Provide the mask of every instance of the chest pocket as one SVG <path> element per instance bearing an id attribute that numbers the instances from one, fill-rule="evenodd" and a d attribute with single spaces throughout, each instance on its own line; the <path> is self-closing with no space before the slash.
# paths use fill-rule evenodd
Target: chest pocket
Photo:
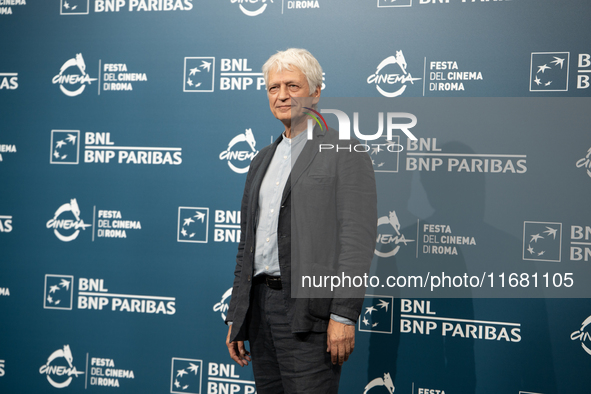
<path id="1" fill-rule="evenodd" d="M 311 174 L 313 173 L 307 175 L 307 182 L 314 185 L 333 185 L 335 182 L 335 176 L 331 175 L 323 174 Z"/>

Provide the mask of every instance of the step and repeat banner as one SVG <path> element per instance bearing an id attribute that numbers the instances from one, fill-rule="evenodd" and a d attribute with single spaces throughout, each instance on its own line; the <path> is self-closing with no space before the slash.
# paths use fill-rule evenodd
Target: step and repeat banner
<path id="1" fill-rule="evenodd" d="M 465 393 L 542 394 L 589 392 L 591 360 L 591 209 L 591 34 L 588 28 L 591 5 L 585 0 L 366 0 L 0 0 L 0 393 L 86 392 L 227 394 L 256 392 L 251 367 L 240 368 L 227 356 L 225 314 L 229 304 L 240 227 L 240 201 L 248 167 L 258 152 L 280 135 L 284 127 L 270 114 L 261 67 L 274 52 L 291 47 L 307 48 L 323 66 L 324 80 L 320 109 L 340 109 L 351 119 L 352 135 L 372 136 L 383 121 L 385 135 L 362 139 L 350 149 L 366 150 L 373 160 L 378 190 L 378 237 L 352 358 L 345 364 L 340 393 L 461 394 Z M 324 113 L 328 125 L 339 130 L 336 116 Z"/>

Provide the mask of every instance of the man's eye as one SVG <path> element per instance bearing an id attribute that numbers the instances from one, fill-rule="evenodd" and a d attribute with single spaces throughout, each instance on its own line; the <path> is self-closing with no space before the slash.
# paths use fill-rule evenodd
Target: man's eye
<path id="1" fill-rule="evenodd" d="M 297 85 L 289 85 L 289 89 L 293 91 L 298 90 L 299 88 L 299 86 Z"/>
<path id="2" fill-rule="evenodd" d="M 269 92 L 273 92 L 277 91 L 277 87 L 270 87 L 269 90 Z"/>

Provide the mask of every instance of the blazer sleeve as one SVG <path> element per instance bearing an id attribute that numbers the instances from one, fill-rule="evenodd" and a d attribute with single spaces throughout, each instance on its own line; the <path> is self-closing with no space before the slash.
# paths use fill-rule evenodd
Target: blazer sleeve
<path id="1" fill-rule="evenodd" d="M 241 220 L 240 222 L 241 234 L 236 257 L 236 264 L 234 272 L 234 277 L 232 295 L 230 303 L 225 320 L 226 324 L 232 322 L 234 313 L 239 300 L 237 298 L 238 291 L 242 270 L 247 230 L 249 203 L 252 180 L 256 171 L 255 161 L 253 160 L 250 167 L 245 184 L 241 205 Z M 260 152 L 256 157 L 260 156 Z"/>

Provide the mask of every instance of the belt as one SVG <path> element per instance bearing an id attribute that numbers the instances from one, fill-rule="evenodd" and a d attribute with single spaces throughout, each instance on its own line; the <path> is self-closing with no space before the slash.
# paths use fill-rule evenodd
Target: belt
<path id="1" fill-rule="evenodd" d="M 264 284 L 268 287 L 275 290 L 281 290 L 282 288 L 281 277 L 279 276 L 272 276 L 261 274 L 262 275 L 258 275 L 253 278 L 253 284 L 255 285 L 260 284 Z"/>

